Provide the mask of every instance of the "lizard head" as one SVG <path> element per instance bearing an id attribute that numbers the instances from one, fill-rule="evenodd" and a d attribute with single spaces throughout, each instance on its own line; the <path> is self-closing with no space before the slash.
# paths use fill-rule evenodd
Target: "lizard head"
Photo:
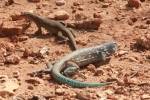
<path id="1" fill-rule="evenodd" d="M 108 56 L 116 52 L 117 50 L 117 43 L 115 42 L 108 42 L 110 43 L 105 43 L 102 49 L 102 50 L 106 55 L 107 56 Z"/>

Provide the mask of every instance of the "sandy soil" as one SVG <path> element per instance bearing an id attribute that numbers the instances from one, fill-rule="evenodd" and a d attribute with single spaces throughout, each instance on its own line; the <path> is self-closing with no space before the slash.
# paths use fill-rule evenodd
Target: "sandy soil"
<path id="1" fill-rule="evenodd" d="M 12 22 L 11 16 L 25 11 L 35 11 L 42 16 L 47 16 L 55 11 L 64 10 L 70 13 L 68 21 L 73 21 L 76 13 L 80 13 L 84 15 L 88 18 L 92 18 L 94 13 L 97 13 L 101 15 L 102 22 L 98 30 L 91 31 L 75 29 L 77 45 L 80 48 L 92 46 L 105 42 L 113 40 L 117 42 L 118 46 L 118 50 L 116 54 L 112 56 L 110 62 L 104 65 L 98 66 L 91 64 L 82 69 L 81 69 L 80 73 L 85 77 L 81 77 L 78 74 L 73 77 L 78 80 L 87 81 L 93 81 L 102 82 L 115 80 L 113 81 L 117 81 L 111 85 L 103 87 L 97 88 L 73 88 L 67 85 L 59 84 L 52 79 L 51 75 L 44 75 L 32 77 L 28 74 L 46 68 L 45 63 L 48 61 L 54 61 L 62 57 L 67 54 L 71 51 L 67 42 L 63 43 L 59 43 L 59 40 L 54 36 L 49 36 L 45 35 L 36 37 L 29 37 L 28 38 L 28 34 L 32 34 L 37 30 L 36 26 L 32 23 L 31 27 L 21 35 L 1 36 L 0 38 L 0 42 L 8 42 L 13 44 L 14 48 L 13 53 L 20 57 L 19 63 L 15 64 L 10 64 L 6 63 L 0 65 L 0 75 L 6 75 L 10 78 L 14 78 L 14 72 L 19 74 L 17 79 L 19 83 L 19 88 L 14 92 L 13 96 L 7 96 L 2 99 L 7 100 L 150 100 L 150 51 L 142 48 L 138 48 L 134 46 L 136 38 L 143 36 L 145 34 L 149 34 L 150 27 L 147 21 L 150 20 L 150 1 L 146 0 L 142 2 L 140 8 L 128 8 L 126 5 L 128 0 L 104 0 L 103 2 L 100 0 L 65 0 L 66 4 L 62 6 L 57 6 L 54 0 L 42 0 L 37 3 L 32 3 L 25 0 L 15 0 L 16 4 L 12 4 L 8 6 L 3 5 L 5 2 L 1 0 L 0 3 L 0 21 L 7 22 Z M 24 50 L 27 49 L 34 51 L 39 50 L 44 47 L 48 47 L 49 49 L 47 55 L 43 57 L 31 56 L 27 58 L 23 57 Z M 82 7 L 74 13 L 72 7 L 75 1 L 79 3 Z M 19 41 L 11 41 L 17 38 L 22 36 L 27 36 L 27 40 Z M 20 24 L 18 19 L 17 21 L 12 21 Z M 26 80 L 30 80 L 33 82 L 30 82 Z M 33 81 L 31 79 L 35 80 L 35 82 Z"/>

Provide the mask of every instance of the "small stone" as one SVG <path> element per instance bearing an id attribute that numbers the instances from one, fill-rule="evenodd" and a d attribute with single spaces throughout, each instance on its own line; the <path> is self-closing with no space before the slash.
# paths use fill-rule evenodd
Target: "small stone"
<path id="1" fill-rule="evenodd" d="M 141 36 L 136 39 L 136 44 L 139 48 L 140 46 L 140 49 L 150 49 L 150 34 L 146 34 L 143 36 Z"/>
<path id="2" fill-rule="evenodd" d="M 82 92 L 78 92 L 76 96 L 77 99 L 82 100 L 91 100 L 92 99 L 89 92 L 85 91 L 80 91 Z"/>
<path id="3" fill-rule="evenodd" d="M 1 41 L 0 44 L 0 48 L 2 48 L 10 52 L 11 50 L 11 52 L 14 51 L 15 47 L 12 43 L 4 41 Z"/>
<path id="4" fill-rule="evenodd" d="M 87 41 L 79 39 L 75 41 L 77 42 L 77 43 L 83 46 L 87 45 Z"/>
<path id="5" fill-rule="evenodd" d="M 35 86 L 36 86 L 43 83 L 43 80 L 42 80 L 38 78 L 31 78 L 27 80 L 26 81 L 26 82 L 34 85 Z"/>
<path id="6" fill-rule="evenodd" d="M 93 64 L 89 64 L 87 67 L 88 70 L 95 73 L 96 72 L 96 68 Z"/>
<path id="7" fill-rule="evenodd" d="M 13 72 L 13 76 L 14 78 L 18 78 L 20 74 L 17 70 L 16 72 Z"/>
<path id="8" fill-rule="evenodd" d="M 128 57 L 129 61 L 134 62 L 138 62 L 138 60 L 134 57 L 129 57 L 129 59 Z"/>
<path id="9" fill-rule="evenodd" d="M 47 100 L 44 96 L 40 95 L 34 95 L 30 98 L 28 99 L 30 100 Z"/>
<path id="10" fill-rule="evenodd" d="M 28 57 L 28 60 L 30 64 L 38 64 L 39 62 L 39 60 L 37 58 L 33 57 Z"/>
<path id="11" fill-rule="evenodd" d="M 8 6 L 13 4 L 14 2 L 14 0 L 5 0 L 5 5 Z"/>
<path id="12" fill-rule="evenodd" d="M 148 20 L 147 19 L 146 24 L 150 24 L 150 20 Z"/>
<path id="13" fill-rule="evenodd" d="M 84 10 L 84 6 L 80 5 L 78 8 L 79 10 L 83 11 Z"/>
<path id="14" fill-rule="evenodd" d="M 55 91 L 55 93 L 59 95 L 63 95 L 65 92 L 66 91 L 62 88 L 57 88 Z"/>
<path id="15" fill-rule="evenodd" d="M 30 85 L 27 87 L 29 90 L 33 90 L 34 88 L 34 87 Z"/>
<path id="16" fill-rule="evenodd" d="M 103 21 L 99 18 L 93 18 L 95 19 L 90 19 L 79 21 L 75 23 L 74 22 L 75 28 L 80 29 L 85 29 L 94 30 L 98 30 L 99 27 L 102 22 Z"/>
<path id="17" fill-rule="evenodd" d="M 10 96 L 14 95 L 14 91 L 19 88 L 19 85 L 16 79 L 12 79 L 8 78 L 8 76 L 1 75 L 0 78 L 0 96 L 3 97 Z"/>
<path id="18" fill-rule="evenodd" d="M 80 3 L 76 1 L 74 2 L 73 3 L 74 6 L 79 6 L 80 4 Z"/>
<path id="19" fill-rule="evenodd" d="M 101 69 L 97 69 L 94 75 L 97 76 L 103 75 L 104 73 L 105 72 Z"/>
<path id="20" fill-rule="evenodd" d="M 134 24 L 138 19 L 135 17 L 130 18 L 132 21 Z"/>
<path id="21" fill-rule="evenodd" d="M 143 100 L 148 99 L 150 99 L 150 94 L 143 94 L 142 97 Z"/>
<path id="22" fill-rule="evenodd" d="M 12 21 L 22 20 L 21 19 L 23 18 L 20 16 L 21 14 L 17 12 L 18 13 L 15 13 L 9 17 L 13 18 L 12 19 Z"/>
<path id="23" fill-rule="evenodd" d="M 145 2 L 145 0 L 140 0 L 141 2 Z"/>
<path id="24" fill-rule="evenodd" d="M 8 63 L 13 64 L 18 64 L 20 61 L 20 57 L 17 55 L 13 54 L 11 55 L 6 57 L 6 61 L 4 62 Z"/>
<path id="25" fill-rule="evenodd" d="M 109 7 L 109 3 L 104 3 L 102 6 L 102 8 L 106 8 Z"/>
<path id="26" fill-rule="evenodd" d="M 122 56 L 128 53 L 128 51 L 120 50 L 117 55 L 120 56 Z"/>
<path id="27" fill-rule="evenodd" d="M 23 55 L 24 58 L 31 57 L 29 56 L 33 57 L 37 56 L 39 52 L 38 50 L 36 51 L 34 51 L 30 49 L 25 48 Z"/>
<path id="28" fill-rule="evenodd" d="M 17 23 L 15 22 L 17 21 L 11 21 L 3 23 L 3 25 L 0 31 L 1 31 L 1 35 L 4 36 L 11 36 L 18 35 L 22 34 L 23 28 L 23 26 L 22 26 Z"/>
<path id="29" fill-rule="evenodd" d="M 56 11 L 54 14 L 56 20 L 65 20 L 69 19 L 69 13 L 63 10 L 59 10 L 61 11 Z"/>
<path id="30" fill-rule="evenodd" d="M 60 6 L 65 5 L 66 1 L 64 0 L 56 0 L 55 2 L 57 6 Z"/>
<path id="31" fill-rule="evenodd" d="M 99 13 L 94 13 L 93 16 L 95 18 L 102 18 L 101 14 Z"/>
<path id="32" fill-rule="evenodd" d="M 48 50 L 49 52 L 49 48 L 45 46 L 45 47 L 42 48 L 39 52 L 39 56 L 43 57 L 49 53 Z"/>
<path id="33" fill-rule="evenodd" d="M 141 4 L 140 0 L 128 0 L 128 6 L 131 7 L 139 8 L 141 5 Z"/>
<path id="34" fill-rule="evenodd" d="M 40 2 L 40 0 L 27 0 L 30 2 L 36 3 Z"/>
<path id="35" fill-rule="evenodd" d="M 83 13 L 76 13 L 74 17 L 75 17 L 75 20 L 79 20 L 77 21 L 87 19 L 87 16 Z"/>
<path id="36" fill-rule="evenodd" d="M 18 39 L 21 43 L 21 41 L 25 41 L 28 40 L 29 37 L 27 36 L 21 36 L 19 37 L 18 38 Z"/>

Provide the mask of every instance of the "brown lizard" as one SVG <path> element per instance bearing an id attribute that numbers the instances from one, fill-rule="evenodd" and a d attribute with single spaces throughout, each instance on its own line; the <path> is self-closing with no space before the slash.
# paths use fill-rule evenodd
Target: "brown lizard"
<path id="1" fill-rule="evenodd" d="M 77 46 L 74 38 L 75 36 L 72 31 L 71 31 L 68 29 L 60 22 L 46 18 L 39 16 L 39 15 L 28 12 L 24 12 L 23 11 L 22 16 L 24 16 L 29 19 L 29 20 L 34 21 L 38 28 L 38 31 L 37 29 L 36 34 L 41 34 L 42 32 L 41 28 L 43 27 L 44 28 L 49 32 L 55 34 L 60 37 L 64 39 L 66 39 L 66 37 L 68 37 L 72 45 L 74 51 L 75 50 L 77 49 Z"/>

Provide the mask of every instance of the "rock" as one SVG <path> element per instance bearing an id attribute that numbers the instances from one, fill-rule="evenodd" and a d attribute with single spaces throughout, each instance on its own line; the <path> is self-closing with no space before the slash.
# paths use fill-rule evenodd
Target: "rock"
<path id="1" fill-rule="evenodd" d="M 117 52 L 119 53 L 116 55 L 121 56 L 122 56 L 128 53 L 128 51 L 121 50 Z"/>
<path id="2" fill-rule="evenodd" d="M 8 6 L 13 4 L 14 2 L 14 0 L 5 0 L 5 6 Z"/>
<path id="3" fill-rule="evenodd" d="M 34 57 L 38 55 L 39 51 L 38 50 L 36 51 L 32 51 L 34 50 L 28 49 L 26 48 L 23 54 L 23 57 L 26 58 L 32 56 L 30 57 Z"/>
<path id="4" fill-rule="evenodd" d="M 109 7 L 110 4 L 108 3 L 104 3 L 102 6 L 102 8 L 105 8 Z"/>
<path id="5" fill-rule="evenodd" d="M 82 100 L 93 100 L 94 98 L 93 99 L 94 95 L 87 91 L 81 91 L 76 93 L 77 94 L 76 97 L 77 99 Z"/>
<path id="6" fill-rule="evenodd" d="M 97 69 L 94 75 L 96 76 L 100 76 L 104 74 L 104 71 L 101 69 Z"/>
<path id="7" fill-rule="evenodd" d="M 84 10 L 84 6 L 80 5 L 78 8 L 79 10 L 83 11 Z"/>
<path id="8" fill-rule="evenodd" d="M 65 92 L 66 91 L 62 88 L 57 88 L 55 91 L 55 93 L 59 95 L 63 95 Z"/>
<path id="9" fill-rule="evenodd" d="M 89 64 L 87 67 L 88 70 L 95 73 L 96 72 L 96 68 L 93 64 Z"/>
<path id="10" fill-rule="evenodd" d="M 40 95 L 34 95 L 30 98 L 28 99 L 30 100 L 47 100 L 44 96 Z"/>
<path id="11" fill-rule="evenodd" d="M 143 94 L 141 98 L 143 99 L 141 100 L 150 99 L 150 94 Z"/>
<path id="12" fill-rule="evenodd" d="M 19 36 L 18 39 L 20 42 L 23 41 L 29 40 L 27 39 L 30 37 L 26 36 Z"/>
<path id="13" fill-rule="evenodd" d="M 20 16 L 21 14 L 17 12 L 10 16 L 12 18 L 12 22 L 13 21 L 21 20 L 23 18 Z"/>
<path id="14" fill-rule="evenodd" d="M 74 6 L 79 6 L 80 4 L 80 3 L 76 1 L 74 2 L 73 3 Z"/>
<path id="15" fill-rule="evenodd" d="M 141 2 L 145 2 L 145 0 L 140 0 Z"/>
<path id="16" fill-rule="evenodd" d="M 3 97 L 14 95 L 14 91 L 19 88 L 19 85 L 16 79 L 11 79 L 7 77 L 9 76 L 1 75 L 0 76 L 0 96 Z"/>
<path id="17" fill-rule="evenodd" d="M 90 19 L 79 21 L 74 23 L 75 27 L 75 28 L 80 29 L 85 29 L 88 30 L 86 29 L 91 30 L 98 30 L 99 27 L 102 22 L 101 19 L 97 18 L 93 18 L 95 19 Z"/>
<path id="18" fill-rule="evenodd" d="M 14 78 L 18 78 L 20 75 L 21 74 L 17 71 L 15 72 L 13 72 L 13 76 Z"/>
<path id="19" fill-rule="evenodd" d="M 146 34 L 143 36 L 141 36 L 136 39 L 136 45 L 141 49 L 150 49 L 150 34 Z"/>
<path id="20" fill-rule="evenodd" d="M 147 19 L 146 24 L 150 24 L 150 20 L 148 20 Z"/>
<path id="21" fill-rule="evenodd" d="M 36 3 L 40 2 L 40 0 L 27 0 L 30 2 Z"/>
<path id="22" fill-rule="evenodd" d="M 128 57 L 129 61 L 134 62 L 138 62 L 138 60 L 134 57 L 129 57 L 129 59 Z"/>
<path id="23" fill-rule="evenodd" d="M 42 80 L 38 78 L 31 78 L 27 80 L 26 81 L 26 82 L 34 85 L 35 86 L 40 85 L 38 84 L 43 84 L 43 80 Z"/>
<path id="24" fill-rule="evenodd" d="M 15 47 L 12 43 L 4 41 L 1 41 L 0 44 L 0 48 L 2 48 L 9 52 L 11 51 L 12 53 L 14 51 Z"/>
<path id="25" fill-rule="evenodd" d="M 76 18 L 74 19 L 78 21 L 87 19 L 87 16 L 83 13 L 76 13 L 74 17 Z"/>
<path id="26" fill-rule="evenodd" d="M 133 7 L 138 8 L 142 5 L 141 4 L 140 0 L 128 0 L 128 4 L 126 4 L 130 7 Z"/>
<path id="27" fill-rule="evenodd" d="M 35 57 L 28 57 L 28 60 L 30 64 L 38 64 L 39 62 L 39 60 Z"/>
<path id="28" fill-rule="evenodd" d="M 29 90 L 33 90 L 34 88 L 35 87 L 30 85 L 27 87 Z"/>
<path id="29" fill-rule="evenodd" d="M 101 14 L 99 13 L 94 13 L 93 16 L 95 18 L 102 18 Z"/>
<path id="30" fill-rule="evenodd" d="M 65 5 L 66 1 L 64 0 L 56 0 L 55 2 L 57 6 L 60 6 Z"/>
<path id="31" fill-rule="evenodd" d="M 0 48 L 0 62 L 3 66 L 4 65 L 5 59 L 5 57 L 3 56 L 8 55 L 5 53 L 7 53 L 6 49 L 2 48 Z"/>
<path id="32" fill-rule="evenodd" d="M 42 57 L 43 57 L 49 53 L 48 50 L 49 52 L 49 48 L 45 46 L 46 47 L 44 47 L 40 50 L 39 51 L 39 56 Z"/>
<path id="33" fill-rule="evenodd" d="M 0 34 L 2 36 L 12 36 L 22 34 L 23 30 L 23 26 L 18 24 L 16 21 L 11 21 L 3 23 L 2 27 L 1 25 Z"/>
<path id="34" fill-rule="evenodd" d="M 56 11 L 54 14 L 56 20 L 65 20 L 69 19 L 69 13 L 63 10 L 59 10 L 61 11 Z"/>
<path id="35" fill-rule="evenodd" d="M 16 64 L 18 64 L 20 61 L 20 57 L 17 55 L 13 54 L 11 55 L 6 57 L 6 59 L 5 63 Z"/>
<path id="36" fill-rule="evenodd" d="M 76 42 L 81 45 L 84 46 L 88 44 L 89 43 L 85 40 L 81 39 L 77 39 Z"/>

